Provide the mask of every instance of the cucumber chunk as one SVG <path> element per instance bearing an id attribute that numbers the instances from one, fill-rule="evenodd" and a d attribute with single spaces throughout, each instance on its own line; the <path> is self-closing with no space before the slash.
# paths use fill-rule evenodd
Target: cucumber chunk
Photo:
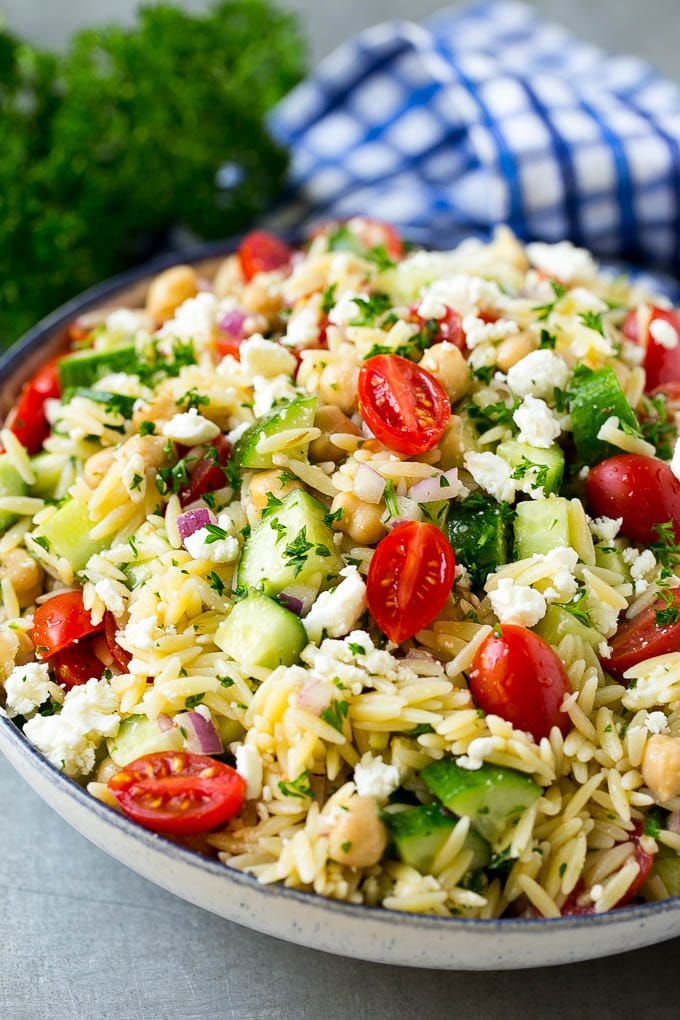
<path id="1" fill-rule="evenodd" d="M 680 896 L 680 855 L 664 845 L 660 845 L 658 853 L 655 856 L 654 863 L 652 867 L 652 875 L 658 875 L 663 882 L 670 898 Z"/>
<path id="2" fill-rule="evenodd" d="M 639 428 L 637 419 L 625 396 L 614 370 L 609 365 L 600 369 L 582 375 L 572 388 L 569 408 L 571 416 L 574 442 L 579 455 L 585 464 L 592 465 L 621 451 L 605 441 L 598 439 L 598 433 L 605 421 L 612 416 L 617 416 L 621 427 L 629 427 L 637 432 Z"/>
<path id="3" fill-rule="evenodd" d="M 244 599 L 234 605 L 226 619 L 218 627 L 215 636 L 215 643 L 230 657 L 247 665 L 273 669 L 280 665 L 290 666 L 298 662 L 300 654 L 308 642 L 304 626 L 296 615 L 268 596 L 253 592 Z"/>
<path id="4" fill-rule="evenodd" d="M 131 419 L 137 398 L 131 396 L 85 387 L 77 387 L 64 396 L 66 400 L 75 397 L 79 397 L 87 399 L 97 404 L 103 405 L 107 408 L 107 412 L 113 415 L 118 414 L 126 419 Z"/>
<path id="5" fill-rule="evenodd" d="M 336 578 L 343 565 L 333 538 L 333 529 L 325 522 L 326 510 L 322 504 L 304 491 L 297 490 L 287 495 L 278 510 L 263 517 L 244 545 L 238 571 L 238 583 L 241 587 L 261 590 L 268 595 L 275 595 L 290 585 L 296 584 L 319 590 L 327 579 Z"/>
<path id="6" fill-rule="evenodd" d="M 238 468 L 270 468 L 274 466 L 273 453 L 258 453 L 257 448 L 259 442 L 280 432 L 289 430 L 309 428 L 313 426 L 316 407 L 316 397 L 296 399 L 260 418 L 251 425 L 235 444 L 231 460 Z M 306 458 L 309 444 L 309 440 L 286 448 L 285 454 Z"/>
<path id="7" fill-rule="evenodd" d="M 140 757 L 152 753 L 166 751 L 181 751 L 184 747 L 184 739 L 178 726 L 174 726 L 166 731 L 161 730 L 157 721 L 153 720 L 142 714 L 128 716 L 120 725 L 117 734 L 107 740 L 108 753 L 116 765 L 123 767 Z"/>
<path id="8" fill-rule="evenodd" d="M 65 468 L 71 459 L 70 454 L 41 452 L 31 458 L 31 463 L 35 476 L 35 481 L 30 487 L 31 495 L 46 499 L 54 499 Z"/>
<path id="9" fill-rule="evenodd" d="M 0 497 L 7 498 L 24 496 L 27 491 L 27 486 L 8 458 L 7 454 L 0 454 Z M 17 515 L 13 514 L 8 511 L 0 511 L 0 533 L 6 530 L 17 520 Z"/>
<path id="10" fill-rule="evenodd" d="M 513 440 L 508 440 L 497 447 L 496 453 L 514 469 L 527 469 L 527 474 L 530 479 L 537 477 L 536 486 L 543 489 L 546 496 L 558 491 L 563 480 L 565 461 L 564 454 L 561 448 L 556 445 L 545 448 L 540 448 Z M 537 465 L 540 475 L 528 470 L 530 465 Z"/>
<path id="11" fill-rule="evenodd" d="M 509 537 L 512 512 L 508 505 L 499 503 L 493 499 L 477 493 L 460 502 L 451 502 L 447 522 L 447 537 L 456 555 L 456 559 L 468 569 L 473 585 L 478 586 L 483 584 L 488 574 L 494 571 L 499 564 L 507 562 L 509 555 Z"/>
<path id="12" fill-rule="evenodd" d="M 543 500 L 527 500 L 518 504 L 514 524 L 515 553 L 518 559 L 529 557 L 535 554 L 546 554 L 555 548 L 570 546 L 569 501 L 561 496 Z"/>
<path id="13" fill-rule="evenodd" d="M 94 350 L 90 349 L 78 351 L 59 360 L 58 370 L 62 393 L 81 387 L 89 387 L 105 375 L 115 372 L 127 372 L 133 374 L 139 365 L 136 349 L 133 343 L 108 350 Z"/>
<path id="14" fill-rule="evenodd" d="M 403 810 L 395 813 L 385 812 L 383 817 L 400 859 L 405 863 L 425 874 L 430 872 L 435 858 L 447 840 L 458 819 L 443 810 L 439 804 L 429 804 Z M 473 858 L 468 871 L 476 871 L 490 864 L 491 854 L 489 844 L 474 830 L 470 829 L 464 843 L 465 849 L 473 850 Z"/>
<path id="15" fill-rule="evenodd" d="M 565 636 L 570 635 L 581 639 L 596 650 L 604 639 L 602 634 L 595 629 L 586 625 L 576 618 L 573 614 L 557 605 L 553 604 L 548 606 L 545 616 L 533 629 L 544 641 L 553 646 L 557 646 Z"/>
<path id="16" fill-rule="evenodd" d="M 481 836 L 492 844 L 499 840 L 505 832 L 542 793 L 541 787 L 524 774 L 515 770 L 485 763 L 477 770 L 462 769 L 452 757 L 433 762 L 424 768 L 420 775 L 434 795 L 455 815 L 470 817 L 471 825 Z"/>
<path id="17" fill-rule="evenodd" d="M 66 502 L 46 521 L 32 532 L 35 541 L 49 552 L 68 561 L 76 572 L 82 570 L 91 556 L 103 551 L 107 546 L 107 540 L 96 540 L 91 538 L 90 531 L 93 526 L 88 515 L 87 507 L 82 501 L 71 498 Z"/>

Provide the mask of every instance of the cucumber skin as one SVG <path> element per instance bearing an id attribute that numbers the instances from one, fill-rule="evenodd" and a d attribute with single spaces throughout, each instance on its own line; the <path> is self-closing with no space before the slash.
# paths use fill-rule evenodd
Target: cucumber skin
<path id="1" fill-rule="evenodd" d="M 285 405 L 270 412 L 266 415 L 257 419 L 236 442 L 231 457 L 232 463 L 239 468 L 267 469 L 274 467 L 273 454 L 258 454 L 256 448 L 260 439 L 288 429 L 307 428 L 313 425 L 317 401 L 315 397 L 296 399 Z M 297 447 L 290 448 L 286 452 L 306 456 L 308 443 Z"/>
<path id="2" fill-rule="evenodd" d="M 274 599 L 254 592 L 233 606 L 225 621 L 220 624 L 215 635 L 215 642 L 225 653 L 235 660 L 245 662 L 249 665 L 272 669 L 280 665 L 290 666 L 299 662 L 301 652 L 308 643 L 305 627 L 297 616 Z"/>
<path id="3" fill-rule="evenodd" d="M 593 372 L 574 387 L 569 406 L 572 423 L 573 438 L 578 455 L 585 464 L 594 465 L 607 458 L 620 453 L 619 449 L 604 441 L 597 438 L 597 433 L 608 418 L 612 416 L 617 416 L 621 425 L 626 425 L 638 430 L 638 421 L 626 398 L 614 371 L 609 365 Z"/>
<path id="4" fill-rule="evenodd" d="M 514 523 L 514 542 L 516 557 L 522 559 L 537 553 L 546 554 L 555 548 L 571 546 L 569 523 L 569 501 L 562 496 L 545 500 L 527 500 L 517 505 Z"/>
<path id="5" fill-rule="evenodd" d="M 446 529 L 446 534 L 458 561 L 467 567 L 474 586 L 482 585 L 489 573 L 493 572 L 499 564 L 507 562 L 509 555 L 509 537 L 512 512 L 507 505 L 501 504 L 490 498 L 483 501 L 476 496 L 471 499 L 450 505 Z"/>
<path id="6" fill-rule="evenodd" d="M 28 487 L 19 474 L 10 462 L 6 454 L 1 454 L 0 459 L 0 497 L 20 497 L 26 494 Z M 0 533 L 6 530 L 17 520 L 17 515 L 6 511 L 0 511 Z"/>
<path id="7" fill-rule="evenodd" d="M 103 551 L 107 546 L 107 540 L 94 541 L 89 535 L 93 523 L 89 519 L 86 506 L 78 500 L 71 498 L 58 509 L 56 513 L 35 530 L 34 537 L 45 537 L 49 544 L 49 551 L 67 560 L 75 571 L 82 570 L 91 556 Z"/>
<path id="8" fill-rule="evenodd" d="M 425 874 L 429 873 L 437 854 L 448 838 L 458 820 L 436 803 L 411 808 L 397 813 L 383 813 L 383 819 L 402 861 Z M 469 868 L 470 872 L 485 868 L 491 861 L 491 852 L 488 843 L 471 828 L 464 842 L 465 849 L 472 850 L 474 855 Z"/>
<path id="9" fill-rule="evenodd" d="M 62 392 L 82 387 L 89 387 L 103 376 L 113 372 L 133 372 L 138 363 L 136 348 L 132 344 L 106 351 L 87 350 L 74 353 L 61 359 L 58 365 L 59 380 Z"/>

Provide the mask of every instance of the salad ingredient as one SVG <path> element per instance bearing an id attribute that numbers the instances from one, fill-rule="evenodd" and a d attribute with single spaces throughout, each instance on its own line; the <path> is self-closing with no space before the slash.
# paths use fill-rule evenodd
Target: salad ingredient
<path id="1" fill-rule="evenodd" d="M 510 524 L 512 514 L 508 505 L 499 503 L 495 500 L 476 493 L 462 501 L 453 503 L 449 507 L 447 519 L 447 535 L 458 562 L 465 565 L 475 586 L 483 584 L 488 574 L 494 571 L 498 565 L 507 561 L 509 552 Z"/>
<path id="2" fill-rule="evenodd" d="M 455 556 L 450 544 L 440 530 L 431 524 L 418 522 L 403 522 L 395 527 L 378 545 L 372 558 L 367 581 L 367 596 L 369 608 L 378 625 L 392 641 L 401 643 L 425 627 L 439 614 L 452 588 L 455 572 Z"/>
<path id="3" fill-rule="evenodd" d="M 184 739 L 179 727 L 170 719 L 170 726 L 163 726 L 164 716 L 154 720 L 142 714 L 132 714 L 122 721 L 115 736 L 108 738 L 107 749 L 111 759 L 120 768 L 151 753 L 180 751 L 185 749 Z"/>
<path id="4" fill-rule="evenodd" d="M 399 857 L 408 865 L 415 868 L 424 874 L 430 873 L 437 857 L 456 827 L 458 819 L 439 804 L 433 803 L 403 809 L 393 813 L 384 813 L 385 821 Z M 491 858 L 490 844 L 474 830 L 470 828 L 465 836 L 464 847 L 473 854 L 467 873 L 473 873 L 489 865 Z"/>
<path id="5" fill-rule="evenodd" d="M 626 671 L 644 660 L 680 650 L 680 589 L 666 589 L 664 597 L 660 595 L 655 602 L 632 618 L 623 622 L 610 642 L 612 652 L 606 661 L 606 670 L 616 677 L 622 677 Z"/>
<path id="6" fill-rule="evenodd" d="M 133 761 L 109 779 L 108 787 L 124 813 L 144 827 L 156 832 L 175 835 L 188 835 L 206 832 L 227 821 L 240 811 L 245 795 L 245 781 L 232 767 L 205 756 L 182 751 L 167 751 L 148 754 Z"/>
<path id="7" fill-rule="evenodd" d="M 375 865 L 382 858 L 387 842 L 387 829 L 380 818 L 376 799 L 366 796 L 353 796 L 348 802 L 346 811 L 340 812 L 331 829 L 329 836 L 329 852 L 331 857 L 339 863 L 355 868 Z"/>
<path id="8" fill-rule="evenodd" d="M 486 639 L 477 652 L 469 678 L 470 689 L 477 705 L 485 712 L 496 714 L 509 721 L 517 728 L 529 731 L 537 741 L 548 736 L 555 725 L 565 736 L 571 725 L 568 715 L 560 710 L 564 698 L 571 690 L 563 665 L 551 647 L 542 639 L 524 627 L 508 624 L 497 627 Z"/>
<path id="9" fill-rule="evenodd" d="M 13 465 L 6 454 L 0 453 L 0 498 L 23 496 L 27 493 L 28 488 L 27 484 Z M 6 530 L 16 519 L 16 515 L 8 511 L 0 510 L 0 531 Z"/>
<path id="10" fill-rule="evenodd" d="M 680 316 L 676 310 L 647 305 L 631 310 L 627 315 L 622 328 L 625 336 L 642 346 L 645 351 L 644 364 L 646 379 L 646 391 L 651 392 L 663 385 L 680 381 Z"/>
<path id="11" fill-rule="evenodd" d="M 220 755 L 225 751 L 222 742 L 208 711 L 204 715 L 199 705 L 198 709 L 180 713 L 174 717 L 173 724 L 177 726 L 184 740 L 184 747 L 188 752 L 209 755 Z"/>
<path id="12" fill-rule="evenodd" d="M 589 474 L 586 486 L 586 497 L 594 515 L 622 519 L 621 533 L 636 542 L 647 545 L 659 539 L 658 527 L 669 522 L 676 542 L 680 540 L 680 481 L 676 478 L 668 464 L 655 458 L 633 454 L 621 454 L 605 460 L 593 467 Z"/>
<path id="13" fill-rule="evenodd" d="M 680 793 L 680 738 L 658 733 L 652 735 L 647 742 L 642 763 L 642 774 L 645 782 L 658 802 L 663 804 Z"/>
<path id="14" fill-rule="evenodd" d="M 82 570 L 91 556 L 102 551 L 106 546 L 105 540 L 93 539 L 90 534 L 92 527 L 86 504 L 78 498 L 69 498 L 59 508 L 34 531 L 31 551 L 40 560 L 41 551 L 46 551 L 64 559 L 70 564 L 74 571 Z"/>
<path id="15" fill-rule="evenodd" d="M 289 666 L 299 661 L 300 654 L 307 643 L 306 631 L 298 616 L 278 601 L 253 590 L 246 598 L 236 603 L 216 632 L 215 641 L 222 650 L 233 659 L 247 663 L 252 666 L 272 669 L 281 664 Z"/>
<path id="16" fill-rule="evenodd" d="M 261 452 L 258 448 L 263 441 L 283 432 L 291 432 L 291 443 L 285 447 L 286 455 L 306 457 L 309 445 L 316 407 L 316 397 L 295 399 L 257 419 L 236 442 L 232 457 L 234 465 L 238 467 L 264 469 L 273 467 L 273 453 Z"/>
<path id="17" fill-rule="evenodd" d="M 596 371 L 585 369 L 579 371 L 570 391 L 569 405 L 574 441 L 578 454 L 587 465 L 596 464 L 617 451 L 610 443 L 600 438 L 601 429 L 607 421 L 615 418 L 617 426 L 624 430 L 632 430 L 633 434 L 638 433 L 638 421 L 626 398 L 615 372 L 609 365 Z"/>
<path id="18" fill-rule="evenodd" d="M 643 846 L 641 840 L 641 832 L 638 826 L 635 831 L 631 833 L 631 837 L 627 844 L 630 848 L 630 853 L 623 866 L 629 866 L 634 873 L 632 880 L 627 890 L 615 905 L 616 909 L 624 906 L 637 896 L 649 876 L 655 861 L 656 854 L 648 852 Z M 598 911 L 597 904 L 600 897 L 594 898 L 597 890 L 593 889 L 588 890 L 580 883 L 567 898 L 562 908 L 562 916 L 571 916 L 592 914 Z"/>
<path id="19" fill-rule="evenodd" d="M 160 325 L 172 317 L 176 309 L 185 301 L 195 296 L 199 290 L 199 279 L 195 269 L 187 265 L 178 265 L 170 268 L 159 274 L 152 282 L 149 287 L 146 298 L 146 311 L 152 324 Z"/>
<path id="20" fill-rule="evenodd" d="M 89 611 L 84 608 L 82 594 L 79 590 L 56 595 L 40 605 L 34 614 L 33 639 L 37 657 L 44 660 L 49 658 L 71 645 L 102 630 L 104 624 L 93 624 Z"/>
<path id="21" fill-rule="evenodd" d="M 50 427 L 45 410 L 45 404 L 48 399 L 59 399 L 61 391 L 57 366 L 60 359 L 52 359 L 42 366 L 29 382 L 24 387 L 15 406 L 7 419 L 6 426 L 15 435 L 31 455 L 39 452 L 50 431 Z"/>
<path id="22" fill-rule="evenodd" d="M 246 280 L 251 281 L 259 272 L 268 272 L 289 266 L 292 256 L 292 250 L 276 236 L 264 231 L 254 231 L 246 235 L 239 248 L 238 253 L 243 274 Z"/>
<path id="23" fill-rule="evenodd" d="M 231 443 L 224 435 L 220 434 L 208 445 L 190 470 L 187 482 L 179 491 L 180 504 L 184 507 L 189 506 L 207 494 L 223 488 L 227 483 L 227 478 L 224 470 L 229 461 L 232 449 Z"/>
<path id="24" fill-rule="evenodd" d="M 437 445 L 450 421 L 450 402 L 440 382 L 430 373 L 407 359 L 397 355 L 388 354 L 371 357 L 360 369 L 358 385 L 358 398 L 362 416 L 375 436 L 386 445 L 400 453 L 411 455 L 422 453 Z"/>
<path id="25" fill-rule="evenodd" d="M 118 628 L 115 616 L 112 612 L 107 611 L 104 615 L 104 634 L 108 649 L 111 656 L 116 665 L 123 673 L 127 672 L 132 656 L 124 649 L 119 644 L 117 638 Z"/>

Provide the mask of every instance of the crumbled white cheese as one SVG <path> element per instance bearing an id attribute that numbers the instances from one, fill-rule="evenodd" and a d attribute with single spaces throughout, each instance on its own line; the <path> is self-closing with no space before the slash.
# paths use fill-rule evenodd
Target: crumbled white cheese
<path id="1" fill-rule="evenodd" d="M 102 578 L 95 583 L 95 591 L 104 604 L 107 610 L 115 615 L 119 615 L 125 610 L 125 602 L 120 592 L 109 578 Z"/>
<path id="2" fill-rule="evenodd" d="M 352 292 L 348 292 L 343 294 L 328 314 L 329 323 L 339 326 L 349 325 L 354 320 L 360 317 L 361 312 L 360 307 L 356 302 L 356 298 L 368 299 L 369 295 L 362 295 Z"/>
<path id="3" fill-rule="evenodd" d="M 506 300 L 497 284 L 480 276 L 474 276 L 463 273 L 454 273 L 443 279 L 435 280 L 423 293 L 419 307 L 419 314 L 423 319 L 442 318 L 446 313 L 447 308 L 455 309 L 461 317 L 477 313 L 480 309 L 501 310 L 506 306 Z"/>
<path id="4" fill-rule="evenodd" d="M 229 563 L 234 561 L 239 553 L 239 544 L 236 538 L 227 534 L 223 537 L 217 537 L 206 528 L 201 528 L 184 539 L 183 544 L 194 560 L 204 560 L 214 563 Z"/>
<path id="5" fill-rule="evenodd" d="M 589 520 L 590 530 L 595 538 L 609 545 L 611 545 L 617 536 L 623 523 L 623 518 L 612 518 L 605 516 Z"/>
<path id="6" fill-rule="evenodd" d="M 539 448 L 549 448 L 559 436 L 561 431 L 559 422 L 544 400 L 527 395 L 520 406 L 513 414 L 513 420 L 520 430 L 518 437 L 519 442 L 526 443 Z"/>
<path id="7" fill-rule="evenodd" d="M 466 754 L 457 758 L 456 763 L 459 766 L 470 771 L 475 771 L 481 768 L 488 756 L 496 750 L 503 750 L 505 746 L 505 742 L 503 738 L 498 736 L 490 736 L 486 737 L 479 737 L 472 740 L 468 746 Z"/>
<path id="8" fill-rule="evenodd" d="M 233 428 L 226 435 L 227 438 L 233 447 L 238 440 L 248 429 L 251 423 L 246 421 L 240 423 Z"/>
<path id="9" fill-rule="evenodd" d="M 332 591 L 322 592 L 317 598 L 303 622 L 305 629 L 310 640 L 317 643 L 324 633 L 331 638 L 340 637 L 348 633 L 366 610 L 366 585 L 354 564 L 344 568 L 340 573 L 343 578 L 342 582 Z"/>
<path id="10" fill-rule="evenodd" d="M 598 644 L 598 654 L 600 658 L 606 659 L 611 657 L 613 650 L 611 646 L 605 641 L 603 641 Z"/>
<path id="11" fill-rule="evenodd" d="M 220 432 L 219 426 L 199 414 L 197 408 L 191 408 L 188 412 L 175 414 L 172 419 L 163 426 L 163 435 L 184 445 L 193 446 L 208 442 L 216 437 Z"/>
<path id="12" fill-rule="evenodd" d="M 497 588 L 488 594 L 494 611 L 500 622 L 504 624 L 514 624 L 526 627 L 532 627 L 542 619 L 546 611 L 546 600 L 541 593 L 526 585 L 516 584 L 512 578 L 503 578 L 498 583 Z"/>
<path id="13" fill-rule="evenodd" d="M 643 578 L 650 574 L 656 569 L 657 565 L 656 559 L 651 550 L 647 549 L 640 552 L 630 564 L 630 571 L 631 577 L 635 580 Z"/>
<path id="14" fill-rule="evenodd" d="M 245 797 L 249 800 L 257 799 L 261 795 L 263 772 L 263 763 L 257 748 L 249 744 L 241 744 L 236 749 L 235 755 L 236 761 L 236 770 L 246 783 Z"/>
<path id="15" fill-rule="evenodd" d="M 649 325 L 649 333 L 654 340 L 662 347 L 667 350 L 672 350 L 677 348 L 680 338 L 677 331 L 670 322 L 661 318 L 656 318 L 651 321 Z"/>
<path id="16" fill-rule="evenodd" d="M 354 768 L 354 780 L 358 795 L 372 797 L 380 803 L 386 802 L 392 793 L 398 789 L 400 784 L 400 776 L 398 768 L 394 765 L 384 763 L 381 756 L 374 756 L 368 751 Z"/>
<path id="17" fill-rule="evenodd" d="M 579 556 L 573 548 L 561 546 L 551 550 L 546 554 L 537 554 L 539 559 L 550 572 L 551 582 L 551 587 L 545 590 L 543 594 L 547 601 L 556 601 L 565 602 L 572 598 L 578 589 L 578 581 L 574 575 Z"/>
<path id="18" fill-rule="evenodd" d="M 532 264 L 543 272 L 567 284 L 577 280 L 584 281 L 592 279 L 597 274 L 597 266 L 591 254 L 585 249 L 577 247 L 568 241 L 563 241 L 556 244 L 537 242 L 526 245 L 526 253 Z"/>
<path id="19" fill-rule="evenodd" d="M 134 336 L 139 330 L 150 326 L 150 321 L 146 312 L 138 309 L 134 310 L 125 308 L 119 308 L 108 314 L 105 319 L 105 328 L 107 333 L 121 336 L 125 335 Z"/>
<path id="20" fill-rule="evenodd" d="M 678 438 L 675 443 L 673 455 L 670 462 L 670 467 L 673 474 L 680 481 L 680 438 Z"/>
<path id="21" fill-rule="evenodd" d="M 541 349 L 531 352 L 510 368 L 507 377 L 508 386 L 515 395 L 522 397 L 530 395 L 545 398 L 553 397 L 554 388 L 563 389 L 569 379 L 570 371 L 565 361 L 551 350 Z"/>
<path id="22" fill-rule="evenodd" d="M 518 332 L 518 327 L 516 321 L 502 318 L 492 322 L 487 322 L 476 316 L 471 314 L 464 317 L 462 323 L 467 348 L 471 350 L 483 343 L 489 341 L 499 341 Z"/>
<path id="23" fill-rule="evenodd" d="M 299 350 L 314 346 L 318 343 L 320 330 L 319 305 L 317 301 L 310 300 L 301 305 L 296 307 L 287 324 L 284 341 L 286 345 Z"/>
<path id="24" fill-rule="evenodd" d="M 15 667 L 4 682 L 7 712 L 11 716 L 19 715 L 28 716 L 51 697 L 61 701 L 63 692 L 61 688 L 50 680 L 49 671 L 47 664 L 30 662 L 22 666 Z"/>
<path id="25" fill-rule="evenodd" d="M 615 632 L 617 628 L 619 611 L 618 609 L 600 600 L 590 599 L 588 605 L 589 614 L 593 627 L 606 637 L 612 636 Z"/>
<path id="26" fill-rule="evenodd" d="M 652 734 L 658 734 L 667 733 L 669 729 L 668 720 L 664 712 L 660 711 L 654 711 L 649 713 L 644 723 L 645 728 Z"/>
<path id="27" fill-rule="evenodd" d="M 213 331 L 216 321 L 219 303 L 217 297 L 210 292 L 204 291 L 185 301 L 175 310 L 174 317 L 165 323 L 160 334 L 164 341 L 161 345 L 163 350 L 169 352 L 172 346 L 172 341 L 176 339 L 186 342 L 192 341 L 196 346 L 202 347 L 212 342 Z"/>
<path id="28" fill-rule="evenodd" d="M 486 492 L 500 502 L 513 502 L 517 489 L 515 482 L 512 478 L 512 468 L 504 459 L 490 452 L 477 453 L 470 451 L 465 453 L 464 458 L 465 467 L 470 473 L 477 484 Z"/>
<path id="29" fill-rule="evenodd" d="M 241 366 L 249 380 L 257 376 L 272 378 L 281 374 L 291 376 L 295 373 L 297 362 L 295 356 L 284 347 L 270 340 L 265 339 L 257 332 L 241 343 L 239 350 Z"/>
<path id="30" fill-rule="evenodd" d="M 253 414 L 257 418 L 267 414 L 278 400 L 284 399 L 291 400 L 295 399 L 299 394 L 292 384 L 289 375 L 281 374 L 271 378 L 265 378 L 257 375 L 252 381 L 254 401 L 253 406 Z"/>
<path id="31" fill-rule="evenodd" d="M 123 632 L 123 636 L 126 643 L 135 648 L 144 650 L 149 649 L 153 646 L 152 634 L 156 627 L 156 619 L 152 617 L 147 617 L 137 621 L 129 621 L 126 626 Z"/>

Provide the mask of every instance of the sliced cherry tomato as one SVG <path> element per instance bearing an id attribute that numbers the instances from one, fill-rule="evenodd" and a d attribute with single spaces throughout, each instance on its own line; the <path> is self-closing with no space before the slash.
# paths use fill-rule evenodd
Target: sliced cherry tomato
<path id="1" fill-rule="evenodd" d="M 396 526 L 377 546 L 370 565 L 367 582 L 367 598 L 370 611 L 378 625 L 393 642 L 401 643 L 429 624 L 440 612 L 451 590 L 455 574 L 455 555 L 449 543 L 440 530 L 430 523 L 405 522 Z"/>
<path id="2" fill-rule="evenodd" d="M 609 641 L 612 650 L 610 658 L 603 659 L 603 667 L 615 677 L 620 678 L 625 671 L 646 659 L 680 650 L 680 589 L 669 590 L 666 600 L 659 597 L 654 604 L 641 612 L 632 619 L 624 621 L 615 634 Z M 671 616 L 674 605 L 678 613 L 678 620 L 665 625 L 658 625 L 655 615 L 671 609 Z"/>
<path id="3" fill-rule="evenodd" d="M 51 656 L 49 662 L 55 681 L 68 690 L 75 686 L 84 684 L 91 678 L 100 678 L 104 669 L 104 663 L 97 657 L 97 649 L 98 637 L 85 637 Z"/>
<path id="4" fill-rule="evenodd" d="M 68 592 L 55 596 L 38 607 L 34 615 L 33 642 L 37 658 L 45 660 L 82 639 L 101 632 L 104 628 L 104 623 L 93 624 L 88 610 L 84 609 L 82 592 Z"/>
<path id="5" fill-rule="evenodd" d="M 239 248 L 238 253 L 243 274 L 246 280 L 251 281 L 259 272 L 269 272 L 289 265 L 293 254 L 292 249 L 284 242 L 274 235 L 264 231 L 253 231 L 244 238 Z"/>
<path id="6" fill-rule="evenodd" d="M 409 455 L 420 454 L 432 448 L 438 443 L 450 420 L 451 406 L 445 390 L 431 373 L 403 357 L 391 354 L 382 354 L 371 358 L 363 364 L 359 374 L 358 387 L 359 407 L 364 420 L 377 439 L 395 451 Z"/>
<path id="7" fill-rule="evenodd" d="M 104 632 L 107 645 L 112 658 L 118 668 L 123 672 L 127 672 L 132 656 L 124 649 L 119 645 L 116 639 L 118 628 L 114 615 L 110 612 L 106 612 L 104 616 Z"/>
<path id="8" fill-rule="evenodd" d="M 38 453 L 41 449 L 45 440 L 50 434 L 50 426 L 45 413 L 45 400 L 60 397 L 60 387 L 57 366 L 60 359 L 52 359 L 43 366 L 23 388 L 16 404 L 7 417 L 6 426 L 17 438 L 31 455 Z"/>
<path id="9" fill-rule="evenodd" d="M 179 497 L 182 506 L 187 506 L 202 497 L 205 493 L 214 491 L 226 486 L 226 478 L 224 468 L 228 462 L 232 449 L 231 442 L 221 433 L 217 438 L 206 447 L 204 452 L 191 471 L 186 485 L 180 490 Z"/>
<path id="10" fill-rule="evenodd" d="M 358 215 L 345 220 L 333 220 L 325 222 L 311 232 L 313 237 L 322 235 L 334 238 L 333 250 L 348 250 L 360 255 L 377 248 L 384 247 L 386 253 L 391 260 L 398 261 L 404 257 L 404 245 L 402 239 L 394 227 L 381 221 Z"/>
<path id="11" fill-rule="evenodd" d="M 634 454 L 623 454 L 606 459 L 591 469 L 586 486 L 586 498 L 591 509 L 595 515 L 623 519 L 621 533 L 635 542 L 644 545 L 659 540 L 659 535 L 656 526 L 669 522 L 673 523 L 676 541 L 680 541 L 680 481 L 676 478 L 668 464 L 655 458 Z"/>
<path id="12" fill-rule="evenodd" d="M 648 393 L 663 384 L 680 380 L 680 311 L 651 306 L 648 324 L 643 335 L 640 335 L 638 315 L 637 309 L 630 310 L 624 322 L 623 332 L 630 340 L 641 345 L 645 348 L 644 366 L 646 375 L 646 389 Z M 663 322 L 670 326 L 671 346 L 666 346 L 655 339 L 649 327 L 655 322 Z M 677 338 L 677 342 L 672 346 L 672 330 Z"/>
<path id="13" fill-rule="evenodd" d="M 459 314 L 449 306 L 445 306 L 446 310 L 444 316 L 439 319 L 428 319 L 421 314 L 419 304 L 413 304 L 409 309 L 411 316 L 424 328 L 427 324 L 432 330 L 432 343 L 448 342 L 454 344 L 462 351 L 466 350 L 465 335 L 462 326 L 462 320 Z"/>
<path id="14" fill-rule="evenodd" d="M 524 627 L 513 625 L 504 625 L 489 635 L 477 651 L 469 678 L 469 687 L 475 702 L 484 712 L 497 715 L 510 722 L 516 728 L 527 731 L 537 740 L 548 736 L 553 726 L 557 726 L 565 736 L 571 726 L 568 715 L 559 710 L 565 695 L 572 693 L 568 678 L 561 661 L 551 647 L 537 635 Z"/>
<path id="15" fill-rule="evenodd" d="M 141 825 L 156 832 L 174 835 L 190 835 L 208 831 L 226 822 L 240 810 L 245 798 L 245 781 L 232 767 L 206 756 L 185 752 L 165 752 L 146 755 L 134 761 L 111 777 L 107 785 L 124 813 Z"/>
<path id="16" fill-rule="evenodd" d="M 232 356 L 235 360 L 240 361 L 240 346 L 241 342 L 230 337 L 224 336 L 218 338 L 216 342 L 217 350 L 221 357 Z"/>
<path id="17" fill-rule="evenodd" d="M 625 893 L 615 905 L 614 909 L 622 907 L 628 903 L 640 892 L 648 877 L 654 862 L 654 855 L 647 852 L 641 845 L 641 837 L 644 831 L 642 825 L 638 824 L 630 836 L 630 841 L 633 846 L 633 855 L 639 867 L 639 872 Z M 579 882 L 567 898 L 562 907 L 562 916 L 581 916 L 595 913 L 595 904 L 587 892 L 583 883 Z"/>

